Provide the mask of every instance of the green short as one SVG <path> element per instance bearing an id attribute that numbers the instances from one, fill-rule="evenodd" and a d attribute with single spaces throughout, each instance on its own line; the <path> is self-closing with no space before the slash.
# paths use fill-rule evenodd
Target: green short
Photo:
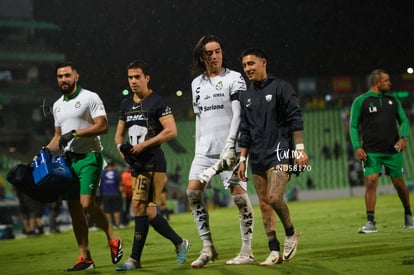
<path id="1" fill-rule="evenodd" d="M 381 175 L 383 170 L 382 171 L 382 167 L 384 167 L 386 176 L 387 175 L 395 178 L 399 178 L 403 176 L 403 156 L 401 152 L 399 153 L 391 154 L 371 153 L 367 153 L 367 159 L 363 165 L 364 169 L 364 177 L 373 174 L 377 174 Z"/>
<path id="2" fill-rule="evenodd" d="M 103 157 L 102 153 L 91 152 L 83 155 L 78 155 L 76 154 L 72 155 L 72 162 L 71 167 L 74 174 L 75 178 L 74 188 L 68 191 L 63 197 L 65 199 L 79 199 L 80 194 L 89 195 L 95 195 L 100 183 L 101 175 L 103 168 Z"/>

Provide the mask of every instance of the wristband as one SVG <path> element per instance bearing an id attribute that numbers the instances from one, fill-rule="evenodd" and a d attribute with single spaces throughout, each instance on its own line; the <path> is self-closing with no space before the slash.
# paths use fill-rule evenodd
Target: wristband
<path id="1" fill-rule="evenodd" d="M 305 148 L 304 149 L 304 144 L 302 143 L 298 144 L 296 144 L 296 150 L 304 150 Z"/>
<path id="2" fill-rule="evenodd" d="M 122 144 L 118 144 L 116 145 L 118 149 L 122 146 Z"/>
<path id="3" fill-rule="evenodd" d="M 246 161 L 246 157 L 244 156 L 240 156 L 239 162 L 240 161 L 241 162 L 245 162 Z"/>
<path id="4" fill-rule="evenodd" d="M 77 136 L 76 130 L 72 130 L 71 133 L 72 131 L 72 135 L 75 139 Z"/>

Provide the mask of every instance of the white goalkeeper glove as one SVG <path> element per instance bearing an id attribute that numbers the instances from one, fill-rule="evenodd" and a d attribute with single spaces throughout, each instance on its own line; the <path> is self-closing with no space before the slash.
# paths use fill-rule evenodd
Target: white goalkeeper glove
<path id="1" fill-rule="evenodd" d="M 215 164 L 208 168 L 201 174 L 199 176 L 200 181 L 204 184 L 207 184 L 212 178 L 212 177 L 221 172 L 224 171 L 223 166 L 224 161 L 221 159 L 219 159 Z"/>
<path id="2" fill-rule="evenodd" d="M 220 160 L 223 160 L 223 169 L 226 170 L 230 170 L 230 172 L 237 163 L 237 158 L 235 148 L 235 139 L 233 138 L 228 138 L 226 141 L 226 146 L 224 150 L 220 155 Z"/>

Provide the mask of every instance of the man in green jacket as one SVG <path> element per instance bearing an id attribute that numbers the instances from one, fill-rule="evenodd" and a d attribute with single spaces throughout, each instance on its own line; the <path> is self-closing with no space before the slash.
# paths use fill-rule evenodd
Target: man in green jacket
<path id="1" fill-rule="evenodd" d="M 357 97 L 352 104 L 350 122 L 350 136 L 356 159 L 362 163 L 364 171 L 365 183 L 365 199 L 367 218 L 367 222 L 363 227 L 359 229 L 359 233 L 373 233 L 378 231 L 376 225 L 374 217 L 378 179 L 382 172 L 382 167 L 384 167 L 385 174 L 390 176 L 393 183 L 397 191 L 404 208 L 405 220 L 405 228 L 414 228 L 414 224 L 410 205 L 409 192 L 407 188 L 403 174 L 403 158 L 402 153 L 406 148 L 409 129 L 409 122 L 400 102 L 398 99 L 390 94 L 391 84 L 389 74 L 383 70 L 376 69 L 369 75 L 369 81 L 371 86 L 369 91 Z M 360 133 L 362 138 L 362 145 L 360 141 Z M 397 121 L 400 126 L 399 130 L 397 126 Z"/>

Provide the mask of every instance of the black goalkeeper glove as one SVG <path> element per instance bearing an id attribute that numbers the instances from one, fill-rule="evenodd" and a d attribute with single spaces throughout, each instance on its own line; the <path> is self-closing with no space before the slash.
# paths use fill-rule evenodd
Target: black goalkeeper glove
<path id="1" fill-rule="evenodd" d="M 69 132 L 62 135 L 59 141 L 59 148 L 63 148 L 62 149 L 74 138 L 76 138 L 76 130 L 73 130 Z"/>

